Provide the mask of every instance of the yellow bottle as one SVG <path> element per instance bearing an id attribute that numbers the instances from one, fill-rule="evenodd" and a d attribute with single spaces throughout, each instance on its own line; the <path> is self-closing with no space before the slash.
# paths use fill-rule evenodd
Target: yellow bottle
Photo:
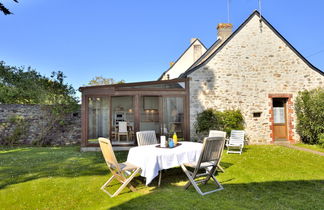
<path id="1" fill-rule="evenodd" d="M 173 140 L 175 147 L 178 143 L 178 139 L 176 133 L 177 132 L 174 132 L 173 136 Z"/>

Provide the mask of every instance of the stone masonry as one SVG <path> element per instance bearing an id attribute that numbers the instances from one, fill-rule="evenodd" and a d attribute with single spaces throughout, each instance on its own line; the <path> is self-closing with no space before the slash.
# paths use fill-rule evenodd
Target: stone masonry
<path id="1" fill-rule="evenodd" d="M 47 132 L 47 128 L 50 123 L 51 118 L 48 117 L 50 106 L 31 105 L 11 104 L 0 104 L 0 142 L 3 142 L 5 138 L 13 134 L 14 131 L 17 126 L 15 123 L 10 123 L 10 119 L 17 117 L 23 119 L 26 125 L 26 132 L 22 135 L 15 144 L 24 145 L 32 145 L 35 141 L 43 136 L 47 145 L 70 145 L 79 144 L 81 141 L 81 126 L 80 111 L 66 115 L 63 119 L 64 123 L 55 125 L 52 129 Z"/>
<path id="2" fill-rule="evenodd" d="M 241 110 L 245 119 L 247 136 L 250 143 L 255 144 L 264 144 L 273 143 L 272 130 L 273 117 L 271 112 L 272 108 L 272 97 L 278 96 L 284 96 L 288 98 L 287 107 L 287 116 L 289 141 L 293 143 L 299 141 L 299 137 L 296 131 L 296 116 L 294 112 L 294 101 L 299 91 L 320 87 L 324 87 L 324 76 L 320 73 L 312 68 L 305 62 L 276 34 L 263 22 L 260 23 L 258 15 L 254 15 L 238 33 L 213 57 L 205 64 L 187 76 L 191 78 L 190 85 L 190 122 L 191 138 L 195 138 L 195 132 L 194 125 L 197 113 L 209 108 L 214 108 L 218 110 L 237 109 Z M 261 117 L 252 117 L 255 112 L 261 113 Z"/>

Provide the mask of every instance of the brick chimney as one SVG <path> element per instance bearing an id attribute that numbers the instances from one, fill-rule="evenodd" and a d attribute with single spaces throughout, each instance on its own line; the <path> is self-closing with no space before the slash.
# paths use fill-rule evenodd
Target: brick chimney
<path id="1" fill-rule="evenodd" d="M 202 47 L 200 43 L 197 43 L 193 45 L 193 62 L 195 62 L 200 56 L 201 58 L 202 52 Z M 190 44 L 192 44 L 198 39 L 196 38 L 191 38 L 190 40 Z"/>
<path id="2" fill-rule="evenodd" d="M 218 34 L 217 32 L 218 37 L 216 38 L 223 40 L 221 41 L 225 41 L 232 33 L 233 25 L 229 23 L 221 23 L 217 25 Z"/>

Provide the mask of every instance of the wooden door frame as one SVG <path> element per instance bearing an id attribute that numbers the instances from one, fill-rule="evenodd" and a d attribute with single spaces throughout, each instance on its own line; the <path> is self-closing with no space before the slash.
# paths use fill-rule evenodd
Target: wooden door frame
<path id="1" fill-rule="evenodd" d="M 295 143 L 293 130 L 291 129 L 294 129 L 293 122 L 293 107 L 292 94 L 269 94 L 268 99 L 269 97 L 269 108 L 270 120 L 269 118 L 270 124 L 270 138 L 272 139 L 271 143 L 274 143 L 275 141 L 274 130 L 274 123 L 273 102 L 273 98 L 283 98 L 287 100 L 285 104 L 285 114 L 287 130 L 287 141 L 289 141 L 291 143 Z"/>

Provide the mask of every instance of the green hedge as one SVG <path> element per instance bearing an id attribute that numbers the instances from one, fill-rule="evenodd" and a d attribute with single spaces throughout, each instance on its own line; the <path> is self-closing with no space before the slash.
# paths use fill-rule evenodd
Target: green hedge
<path id="1" fill-rule="evenodd" d="M 324 88 L 318 88 L 309 91 L 307 90 L 300 92 L 299 93 L 296 99 L 295 108 L 296 113 L 297 117 L 297 124 L 296 128 L 298 133 L 301 137 L 301 139 L 304 143 L 315 144 L 320 143 L 320 135 L 323 135 L 324 131 Z"/>
<path id="2" fill-rule="evenodd" d="M 206 134 L 211 130 L 219 130 L 224 131 L 229 135 L 232 129 L 233 130 L 244 130 L 244 119 L 242 114 L 240 110 L 227 110 L 223 112 L 215 110 L 216 109 L 209 109 L 205 110 L 202 112 L 197 114 L 196 122 L 195 125 L 196 133 L 199 133 Z"/>

